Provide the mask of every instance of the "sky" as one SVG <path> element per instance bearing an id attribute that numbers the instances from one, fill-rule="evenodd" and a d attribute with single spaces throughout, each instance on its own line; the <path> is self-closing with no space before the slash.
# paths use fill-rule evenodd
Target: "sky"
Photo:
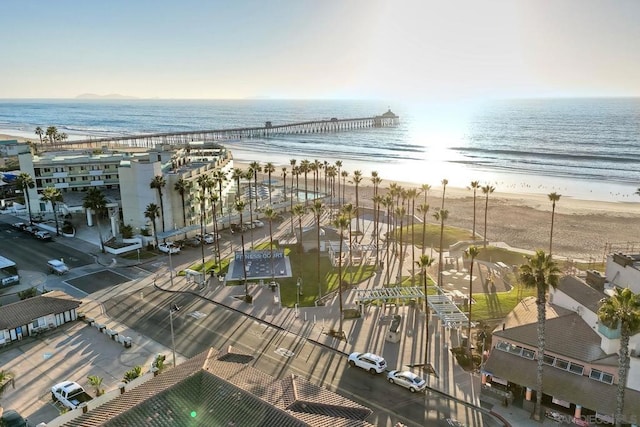
<path id="1" fill-rule="evenodd" d="M 235 0 L 231 1 L 179 0 L 40 1 L 4 0 L 0 4 L 0 98 L 72 98 L 85 93 L 105 95 L 114 93 L 144 98 L 227 99 L 262 97 L 288 99 L 379 99 L 430 100 L 541 97 L 640 96 L 640 0 L 597 1 L 593 0 L 428 1 L 336 0 Z"/>

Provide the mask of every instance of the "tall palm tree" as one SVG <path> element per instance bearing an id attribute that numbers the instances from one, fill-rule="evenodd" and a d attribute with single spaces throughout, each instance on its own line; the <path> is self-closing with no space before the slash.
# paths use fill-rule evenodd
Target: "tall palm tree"
<path id="1" fill-rule="evenodd" d="M 272 184 L 271 179 L 272 173 L 276 171 L 275 167 L 272 162 L 268 162 L 263 168 L 263 172 L 267 173 L 268 175 L 268 179 L 269 199 L 269 204 L 273 203 L 272 202 L 272 198 L 271 194 L 272 190 Z"/>
<path id="2" fill-rule="evenodd" d="M 479 248 L 476 246 L 470 246 L 465 252 L 466 257 L 470 258 L 469 290 L 468 303 L 468 316 L 467 339 L 467 351 L 470 356 L 471 354 L 471 329 L 472 321 L 471 323 L 472 309 L 473 280 L 473 274 L 475 258 L 479 255 Z"/>
<path id="3" fill-rule="evenodd" d="M 560 200 L 561 195 L 554 192 L 551 193 L 547 195 L 552 204 L 552 213 L 551 224 L 550 239 L 549 252 L 550 256 L 552 254 L 552 250 L 553 234 L 554 226 L 555 212 L 556 202 Z"/>
<path id="4" fill-rule="evenodd" d="M 221 217 L 224 214 L 223 209 L 223 185 L 224 183 L 227 179 L 226 174 L 221 170 L 216 170 L 213 176 L 213 180 L 217 183 L 218 187 L 218 196 L 220 207 L 220 213 Z"/>
<path id="5" fill-rule="evenodd" d="M 404 260 L 403 237 L 403 221 L 406 214 L 406 210 L 404 205 L 396 207 L 395 212 L 396 216 L 400 218 L 399 235 L 399 264 L 397 280 L 399 286 L 402 278 L 402 271 Z"/>
<path id="6" fill-rule="evenodd" d="M 245 177 L 249 183 L 249 198 L 248 196 L 249 203 L 249 207 L 250 219 L 249 223 L 251 224 L 249 228 L 250 233 L 251 249 L 254 250 L 254 237 L 253 228 L 254 230 L 253 221 L 253 206 L 251 194 L 251 178 L 258 175 L 254 169 L 250 168 L 246 172 Z M 256 209 L 258 205 L 257 192 L 258 194 L 257 186 L 255 187 L 256 199 Z"/>
<path id="7" fill-rule="evenodd" d="M 476 199 L 477 191 L 480 186 L 479 181 L 472 181 L 469 188 L 473 190 L 473 223 L 472 238 L 475 242 L 476 238 Z"/>
<path id="8" fill-rule="evenodd" d="M 305 206 L 307 205 L 308 199 L 308 190 L 307 181 L 308 177 L 307 175 L 310 170 L 310 166 L 311 164 L 308 159 L 303 159 L 299 167 L 299 171 L 304 175 L 305 197 Z"/>
<path id="9" fill-rule="evenodd" d="M 273 233 L 272 226 L 273 220 L 277 217 L 277 213 L 271 206 L 267 206 L 264 210 L 263 213 L 265 217 L 269 222 L 270 247 L 271 272 L 271 277 L 273 282 L 275 279 L 275 275 L 273 257 Z"/>
<path id="10" fill-rule="evenodd" d="M 488 209 L 489 195 L 495 191 L 495 187 L 492 186 L 488 184 L 484 186 L 483 185 L 482 190 L 483 194 L 485 194 L 485 204 L 484 227 L 484 248 L 486 248 L 488 239 L 487 236 L 487 221 Z"/>
<path id="11" fill-rule="evenodd" d="M 342 169 L 341 171 L 342 165 L 342 161 L 340 160 L 336 160 L 335 163 L 336 170 L 337 184 L 337 189 L 338 203 L 340 203 L 340 180 Z M 343 200 L 341 204 L 344 204 L 344 200 Z"/>
<path id="12" fill-rule="evenodd" d="M 294 169 L 296 166 L 297 160 L 295 159 L 290 159 L 290 164 L 292 173 L 291 174 L 291 189 L 293 193 L 294 183 L 294 179 L 295 173 Z M 292 204 L 293 202 L 293 197 L 291 197 L 291 203 L 290 210 L 294 209 Z"/>
<path id="13" fill-rule="evenodd" d="M 245 291 L 245 301 L 249 302 L 248 282 L 247 279 L 245 250 L 244 237 L 244 233 L 240 233 L 241 235 L 242 256 L 243 270 L 243 276 Z M 241 227 L 243 223 L 243 214 L 245 207 L 245 202 L 241 200 L 236 200 L 234 208 L 239 213 L 240 221 Z"/>
<path id="14" fill-rule="evenodd" d="M 381 203 L 386 210 L 386 217 L 387 219 L 386 224 L 385 245 L 386 257 L 385 264 L 386 262 L 385 277 L 385 283 L 388 284 L 389 282 L 389 275 L 390 271 L 389 262 L 389 251 L 390 229 L 391 223 L 390 218 L 393 201 L 389 194 L 387 194 L 382 198 Z"/>
<path id="15" fill-rule="evenodd" d="M 349 222 L 348 226 L 349 228 L 349 259 L 351 265 L 352 263 L 352 249 L 353 245 L 352 236 L 352 220 L 355 208 L 351 203 L 342 206 L 341 210 L 342 214 L 348 218 Z"/>
<path id="16" fill-rule="evenodd" d="M 53 143 L 56 139 L 56 137 L 58 134 L 57 128 L 54 126 L 49 126 L 46 131 L 46 135 L 49 140 L 49 141 L 52 145 Z"/>
<path id="17" fill-rule="evenodd" d="M 258 205 L 258 195 L 257 176 L 262 170 L 262 168 L 259 161 L 254 161 L 250 163 L 249 168 L 251 172 L 252 177 L 254 181 L 255 194 L 255 198 L 256 208 Z"/>
<path id="18" fill-rule="evenodd" d="M 538 323 L 537 327 L 538 343 L 538 353 L 537 357 L 538 363 L 536 381 L 537 385 L 536 390 L 536 406 L 534 414 L 534 418 L 539 421 L 543 419 L 542 394 L 543 396 L 543 371 L 544 361 L 545 339 L 546 305 L 546 295 L 550 287 L 556 288 L 560 277 L 560 271 L 550 255 L 545 254 L 543 250 L 537 250 L 534 256 L 526 256 L 527 262 L 519 267 L 519 277 L 521 282 L 527 287 L 536 289 L 537 293 L 537 311 Z"/>
<path id="19" fill-rule="evenodd" d="M 43 138 L 42 137 L 44 133 L 44 130 L 42 129 L 43 128 L 39 126 L 35 128 L 35 134 L 39 136 L 40 144 L 41 146 L 43 142 Z"/>
<path id="20" fill-rule="evenodd" d="M 21 172 L 16 179 L 16 183 L 17 187 L 21 189 L 25 197 L 25 201 L 27 206 L 29 218 L 30 225 L 32 221 L 32 215 L 30 203 L 29 189 L 33 189 L 35 186 L 35 182 L 33 178 L 26 172 Z"/>
<path id="21" fill-rule="evenodd" d="M 424 197 L 424 204 L 428 204 L 428 195 L 430 188 L 431 190 L 431 185 L 427 184 L 422 184 L 421 187 Z"/>
<path id="22" fill-rule="evenodd" d="M 446 187 L 448 184 L 448 180 L 446 179 L 444 179 L 441 181 L 443 188 L 441 208 L 442 209 L 444 209 L 445 199 Z"/>
<path id="23" fill-rule="evenodd" d="M 45 202 L 51 202 L 54 217 L 56 226 L 56 235 L 58 236 L 60 235 L 59 228 L 57 210 L 57 203 L 63 201 L 63 196 L 59 189 L 54 187 L 45 187 L 42 192 L 41 199 Z"/>
<path id="24" fill-rule="evenodd" d="M 191 187 L 191 182 L 181 178 L 174 184 L 174 190 L 180 194 L 181 199 L 181 203 L 183 215 L 183 227 L 187 227 L 186 218 L 185 193 L 187 195 Z"/>
<path id="25" fill-rule="evenodd" d="M 338 229 L 340 237 L 339 250 L 338 273 L 338 285 L 339 307 L 339 332 L 340 336 L 343 336 L 343 312 L 342 289 L 342 258 L 343 260 L 342 253 L 343 247 L 344 233 L 345 229 L 349 226 L 351 221 L 344 215 L 339 215 L 334 221 L 334 226 Z"/>
<path id="26" fill-rule="evenodd" d="M 240 181 L 244 176 L 244 172 L 242 169 L 238 168 L 234 168 L 232 176 L 232 179 L 234 179 L 236 183 L 236 195 L 235 199 L 237 200 L 241 198 L 240 189 Z"/>
<path id="27" fill-rule="evenodd" d="M 415 214 L 415 201 L 418 196 L 418 190 L 415 188 L 411 188 L 407 190 L 407 196 L 408 200 L 411 204 L 411 238 L 412 260 L 412 276 L 411 280 L 413 285 L 415 278 L 415 245 L 414 236 Z"/>
<path id="28" fill-rule="evenodd" d="M 296 204 L 293 208 L 292 213 L 292 217 L 294 216 L 298 218 L 299 231 L 298 242 L 298 247 L 299 253 L 301 253 L 302 247 L 302 219 L 306 212 L 304 205 L 300 204 Z"/>
<path id="29" fill-rule="evenodd" d="M 285 203 L 287 199 L 286 185 L 286 181 L 287 173 L 288 172 L 287 167 L 282 167 L 283 186 L 283 193 Z"/>
<path id="30" fill-rule="evenodd" d="M 210 180 L 207 175 L 201 174 L 203 175 L 199 175 L 196 181 L 198 185 L 198 200 L 200 204 L 200 220 L 201 230 L 200 232 L 203 236 L 206 232 L 206 194 L 207 190 L 210 184 Z"/>
<path id="31" fill-rule="evenodd" d="M 353 172 L 353 176 L 352 181 L 355 186 L 355 190 L 356 204 L 355 208 L 356 220 L 356 233 L 360 233 L 359 218 L 359 185 L 363 178 L 362 173 L 359 169 Z"/>
<path id="32" fill-rule="evenodd" d="M 373 195 L 374 213 L 374 229 L 373 233 L 374 237 L 374 242 L 376 249 L 376 256 L 375 263 L 377 267 L 379 260 L 379 225 L 380 205 L 383 199 L 383 197 L 379 194 Z"/>
<path id="33" fill-rule="evenodd" d="M 346 182 L 346 178 L 347 178 L 349 174 L 348 171 L 342 171 L 341 174 L 342 180 L 343 178 L 342 189 L 342 203 L 340 204 L 344 205 L 345 203 L 345 196 Z"/>
<path id="34" fill-rule="evenodd" d="M 156 175 L 150 183 L 150 189 L 156 189 L 158 193 L 160 203 L 160 207 L 162 215 L 162 231 L 165 232 L 165 217 L 166 217 L 164 209 L 163 194 L 162 190 L 166 185 L 165 178 L 161 175 Z"/>
<path id="35" fill-rule="evenodd" d="M 88 189 L 83 201 L 83 207 L 86 209 L 91 210 L 94 215 L 96 222 L 97 227 L 100 241 L 101 252 L 104 253 L 105 251 L 103 238 L 101 230 L 100 218 L 106 210 L 106 206 L 107 202 L 106 198 L 103 192 L 99 188 L 93 187 Z"/>
<path id="36" fill-rule="evenodd" d="M 430 316 L 428 303 L 427 290 L 427 269 L 433 264 L 434 260 L 427 255 L 422 254 L 415 263 L 420 270 L 421 274 L 423 278 L 423 290 L 425 297 L 424 301 L 425 307 L 425 359 L 424 364 L 426 368 L 428 366 L 429 346 L 429 320 Z"/>
<path id="37" fill-rule="evenodd" d="M 629 345 L 630 337 L 640 332 L 640 294 L 635 294 L 628 288 L 621 289 L 615 286 L 613 295 L 600 301 L 600 306 L 597 313 L 599 321 L 604 325 L 611 329 L 615 329 L 620 328 L 620 343 L 617 390 L 616 397 L 616 407 L 615 420 L 616 426 L 621 426 L 623 418 L 624 403 L 624 399 L 629 369 Z"/>
<path id="38" fill-rule="evenodd" d="M 209 200 L 211 204 L 212 214 L 213 227 L 213 231 L 215 239 L 216 253 L 216 261 L 218 265 L 220 261 L 220 250 L 218 234 L 217 213 L 217 205 L 219 202 L 218 196 L 215 192 L 215 182 L 212 182 L 210 189 Z M 201 239 L 202 250 L 204 251 L 204 239 Z"/>
<path id="39" fill-rule="evenodd" d="M 147 205 L 144 213 L 144 216 L 150 220 L 152 224 L 154 239 L 155 237 L 156 248 L 158 248 L 159 243 L 157 233 L 156 220 L 161 213 L 160 209 L 155 203 L 151 203 Z"/>
<path id="40" fill-rule="evenodd" d="M 335 204 L 335 179 L 337 175 L 337 170 L 335 166 L 331 165 L 330 165 L 326 168 L 325 172 L 329 180 L 330 196 L 331 203 L 331 208 L 333 208 Z"/>
<path id="41" fill-rule="evenodd" d="M 444 227 L 444 223 L 448 218 L 448 210 L 441 209 L 433 214 L 434 218 L 438 221 L 440 221 L 440 234 L 439 253 L 438 276 L 438 286 L 442 286 L 443 258 L 443 245 Z"/>
<path id="42" fill-rule="evenodd" d="M 321 200 L 316 199 L 311 207 L 311 211 L 312 211 L 316 220 L 317 242 L 317 272 L 318 294 L 320 298 L 321 296 L 320 266 L 320 222 L 321 216 L 324 211 L 324 206 Z"/>
<path id="43" fill-rule="evenodd" d="M 426 222 L 427 214 L 430 208 L 431 207 L 427 204 L 420 204 L 418 207 L 418 212 L 422 214 L 422 251 L 421 255 L 425 255 L 426 237 L 426 227 L 427 229 Z"/>

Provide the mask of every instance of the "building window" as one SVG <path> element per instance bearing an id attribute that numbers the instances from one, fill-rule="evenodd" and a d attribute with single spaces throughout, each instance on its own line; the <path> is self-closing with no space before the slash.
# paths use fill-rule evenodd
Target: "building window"
<path id="1" fill-rule="evenodd" d="M 560 359 L 556 359 L 555 366 L 556 367 L 560 369 L 567 370 L 569 366 L 569 362 L 565 360 Z"/>
<path id="2" fill-rule="evenodd" d="M 613 377 L 611 374 L 595 369 L 591 369 L 590 376 L 590 378 L 599 381 L 610 384 L 614 383 L 613 382 Z"/>
<path id="3" fill-rule="evenodd" d="M 551 365 L 553 366 L 555 361 L 555 357 L 548 355 L 545 354 L 543 360 L 545 364 Z"/>
<path id="4" fill-rule="evenodd" d="M 522 354 L 523 357 L 533 360 L 535 357 L 535 352 L 529 349 L 523 349 Z"/>
<path id="5" fill-rule="evenodd" d="M 583 374 L 584 370 L 584 366 L 575 363 L 571 363 L 569 367 L 569 371 L 576 374 L 581 375 Z"/>
<path id="6" fill-rule="evenodd" d="M 37 319 L 33 321 L 32 326 L 33 328 L 37 328 L 39 327 L 39 323 Z"/>

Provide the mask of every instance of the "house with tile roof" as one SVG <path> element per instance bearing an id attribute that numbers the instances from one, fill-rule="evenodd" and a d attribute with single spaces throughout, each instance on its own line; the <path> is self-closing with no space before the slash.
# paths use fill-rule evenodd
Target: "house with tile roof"
<path id="1" fill-rule="evenodd" d="M 88 406 L 86 413 L 81 410 L 66 414 L 48 425 L 73 427 L 150 426 L 263 426 L 296 427 L 300 426 L 337 427 L 359 427 L 372 426 L 365 419 L 372 413 L 370 409 L 294 375 L 277 379 L 249 365 L 254 356 L 237 352 L 230 347 L 226 352 L 210 349 L 173 368 L 167 370 L 130 390 L 109 399 L 97 407 Z"/>
<path id="2" fill-rule="evenodd" d="M 604 280 L 593 274 L 588 276 L 588 283 L 580 278 L 573 276 L 562 277 L 556 289 L 551 289 L 546 310 L 543 405 L 553 410 L 565 413 L 568 417 L 580 422 L 585 419 L 611 421 L 615 412 L 618 371 L 618 353 L 620 342 L 620 331 L 610 329 L 598 321 L 597 312 L 601 300 L 609 295 L 613 286 L 634 286 L 633 291 L 640 292 L 640 257 L 613 254 L 608 257 L 606 274 Z M 535 296 L 521 301 L 493 333 L 492 349 L 482 371 L 482 399 L 490 400 L 498 396 L 522 405 L 524 409 L 534 410 L 537 364 L 537 309 Z M 624 411 L 625 422 L 637 424 L 640 416 L 640 333 L 630 339 L 631 358 L 625 394 Z"/>
<path id="3" fill-rule="evenodd" d="M 77 319 L 77 310 L 81 302 L 60 291 L 52 291 L 39 296 L 0 306 L 0 345 L 20 340 L 46 330 L 54 328 Z"/>

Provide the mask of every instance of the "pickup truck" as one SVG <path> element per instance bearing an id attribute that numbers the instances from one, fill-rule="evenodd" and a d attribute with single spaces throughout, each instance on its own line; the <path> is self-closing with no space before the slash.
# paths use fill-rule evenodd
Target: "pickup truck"
<path id="1" fill-rule="evenodd" d="M 51 394 L 54 402 L 59 402 L 66 407 L 72 410 L 81 406 L 93 398 L 77 383 L 69 381 L 66 381 L 55 385 L 51 389 Z"/>

